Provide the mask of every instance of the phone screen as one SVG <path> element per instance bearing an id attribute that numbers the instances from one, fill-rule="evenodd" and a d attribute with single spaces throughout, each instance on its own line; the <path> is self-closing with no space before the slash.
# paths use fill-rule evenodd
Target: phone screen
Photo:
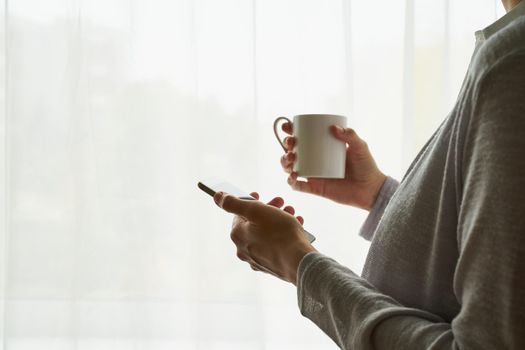
<path id="1" fill-rule="evenodd" d="M 198 187 L 205 192 L 212 196 L 217 192 L 223 192 L 237 197 L 243 199 L 255 199 L 250 195 L 242 190 L 227 182 L 223 181 L 203 181 L 198 183 Z"/>

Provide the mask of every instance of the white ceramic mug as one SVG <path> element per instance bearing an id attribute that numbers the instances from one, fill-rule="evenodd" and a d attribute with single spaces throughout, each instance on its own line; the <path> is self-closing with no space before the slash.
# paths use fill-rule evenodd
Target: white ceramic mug
<path id="1" fill-rule="evenodd" d="M 346 151 L 346 144 L 334 137 L 329 129 L 331 125 L 337 125 L 346 128 L 346 119 L 344 116 L 327 114 L 302 114 L 293 117 L 293 136 L 296 140 L 293 150 L 296 156 L 293 169 L 300 177 L 331 178 L 345 178 Z M 287 150 L 283 142 L 278 133 L 282 121 L 286 121 L 292 123 L 288 118 L 280 116 L 276 119 L 273 126 L 275 135 L 286 153 Z"/>

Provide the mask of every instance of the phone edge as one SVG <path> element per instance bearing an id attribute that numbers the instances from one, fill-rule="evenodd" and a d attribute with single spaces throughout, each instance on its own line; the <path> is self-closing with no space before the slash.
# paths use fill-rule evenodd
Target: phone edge
<path id="1" fill-rule="evenodd" d="M 199 180 L 198 184 L 197 184 L 199 189 L 200 189 L 204 192 L 213 197 L 214 196 L 216 192 L 201 182 Z"/>

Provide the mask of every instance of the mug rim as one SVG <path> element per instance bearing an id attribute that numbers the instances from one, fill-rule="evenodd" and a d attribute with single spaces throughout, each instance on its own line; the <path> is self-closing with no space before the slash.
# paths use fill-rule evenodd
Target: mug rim
<path id="1" fill-rule="evenodd" d="M 296 117 L 309 117 L 324 116 L 339 117 L 346 118 L 346 116 L 338 114 L 333 114 L 325 113 L 327 114 L 317 113 L 308 113 L 306 114 L 300 114 L 294 115 L 294 119 Z"/>

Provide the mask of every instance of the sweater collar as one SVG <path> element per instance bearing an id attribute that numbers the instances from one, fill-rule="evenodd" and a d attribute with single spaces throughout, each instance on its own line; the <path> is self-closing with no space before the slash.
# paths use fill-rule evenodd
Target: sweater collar
<path id="1" fill-rule="evenodd" d="M 489 26 L 481 30 L 475 32 L 476 42 L 478 44 L 486 40 L 495 33 L 509 24 L 514 20 L 519 17 L 525 15 L 525 0 L 523 0 L 519 3 L 502 17 Z"/>

